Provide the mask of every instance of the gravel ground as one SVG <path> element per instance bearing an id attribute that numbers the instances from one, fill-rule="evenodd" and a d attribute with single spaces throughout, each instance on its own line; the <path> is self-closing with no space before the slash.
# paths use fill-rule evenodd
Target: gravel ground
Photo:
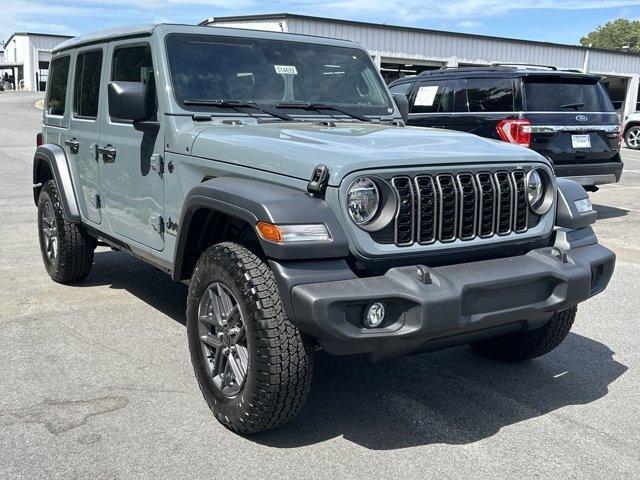
<path id="1" fill-rule="evenodd" d="M 616 273 L 607 291 L 581 306 L 573 332 L 557 350 L 539 360 L 511 366 L 480 358 L 466 346 L 371 367 L 357 359 L 318 356 L 310 401 L 299 418 L 277 431 L 245 438 L 229 433 L 214 420 L 201 397 L 189 362 L 184 323 L 186 287 L 127 255 L 100 248 L 90 278 L 78 287 L 54 284 L 45 273 L 37 246 L 36 213 L 31 191 L 31 162 L 41 114 L 34 106 L 39 94 L 0 93 L 0 353 L 0 478 L 241 478 L 412 478 L 638 478 L 640 470 L 640 336 L 638 330 L 640 263 L 640 154 L 624 150 L 625 172 L 620 184 L 605 187 L 591 196 L 601 218 L 595 226 L 601 241 L 619 254 Z"/>

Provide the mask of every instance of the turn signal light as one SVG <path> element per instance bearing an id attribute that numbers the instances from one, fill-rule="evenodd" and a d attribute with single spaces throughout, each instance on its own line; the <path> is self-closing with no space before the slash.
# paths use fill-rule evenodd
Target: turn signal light
<path id="1" fill-rule="evenodd" d="M 524 119 L 503 119 L 497 126 L 497 131 L 500 137 L 503 141 L 527 147 L 529 147 L 531 143 L 531 121 Z"/>
<path id="2" fill-rule="evenodd" d="M 324 224 L 308 224 L 286 225 L 277 225 L 261 221 L 256 226 L 258 232 L 261 237 L 266 240 L 278 243 L 313 242 L 326 242 L 332 239 L 327 228 Z"/>
<path id="3" fill-rule="evenodd" d="M 39 147 L 44 144 L 43 139 L 43 135 L 40 131 L 40 133 L 37 133 L 36 138 L 36 146 Z"/>
<path id="4" fill-rule="evenodd" d="M 257 225 L 258 232 L 264 239 L 278 243 L 282 242 L 282 235 L 277 225 L 272 224 L 265 222 L 259 222 Z"/>

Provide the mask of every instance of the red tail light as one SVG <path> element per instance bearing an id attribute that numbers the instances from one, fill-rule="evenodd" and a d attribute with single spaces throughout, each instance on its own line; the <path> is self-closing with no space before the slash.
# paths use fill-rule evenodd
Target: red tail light
<path id="1" fill-rule="evenodd" d="M 497 131 L 503 141 L 529 147 L 531 143 L 531 121 L 524 119 L 503 119 L 497 126 Z"/>
<path id="2" fill-rule="evenodd" d="M 37 133 L 36 138 L 36 146 L 38 147 L 42 145 L 43 145 L 43 134 L 41 133 Z"/>

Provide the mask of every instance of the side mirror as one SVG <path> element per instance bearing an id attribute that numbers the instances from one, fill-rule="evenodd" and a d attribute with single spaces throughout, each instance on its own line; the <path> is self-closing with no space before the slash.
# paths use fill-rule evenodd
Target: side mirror
<path id="1" fill-rule="evenodd" d="M 110 117 L 120 120 L 133 121 L 142 121 L 148 119 L 147 102 L 147 88 L 145 84 L 141 82 L 111 81 L 108 85 L 108 91 L 109 113 Z"/>
<path id="2" fill-rule="evenodd" d="M 405 123 L 408 121 L 409 109 L 409 104 L 406 94 L 397 92 L 391 94 Z"/>

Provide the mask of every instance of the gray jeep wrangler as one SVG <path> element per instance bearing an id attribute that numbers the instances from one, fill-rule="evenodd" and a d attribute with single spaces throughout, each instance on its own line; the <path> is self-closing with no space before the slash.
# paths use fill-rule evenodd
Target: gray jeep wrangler
<path id="1" fill-rule="evenodd" d="M 89 275 L 96 245 L 107 245 L 135 256 L 188 285 L 187 334 L 195 374 L 203 394 L 218 421 L 235 432 L 250 433 L 273 428 L 297 415 L 310 391 L 313 352 L 320 348 L 331 354 L 361 354 L 373 362 L 468 343 L 481 354 L 505 361 L 527 360 L 551 351 L 568 335 L 579 303 L 604 290 L 614 270 L 615 254 L 599 245 L 591 227 L 596 217 L 584 188 L 569 180 L 555 179 L 548 161 L 532 150 L 459 132 L 405 127 L 406 99 L 393 100 L 366 50 L 348 41 L 247 30 L 168 25 L 155 25 L 110 30 L 65 41 L 54 50 L 39 145 L 33 163 L 34 199 L 37 203 L 39 237 L 45 268 L 55 282 L 76 283 Z"/>

